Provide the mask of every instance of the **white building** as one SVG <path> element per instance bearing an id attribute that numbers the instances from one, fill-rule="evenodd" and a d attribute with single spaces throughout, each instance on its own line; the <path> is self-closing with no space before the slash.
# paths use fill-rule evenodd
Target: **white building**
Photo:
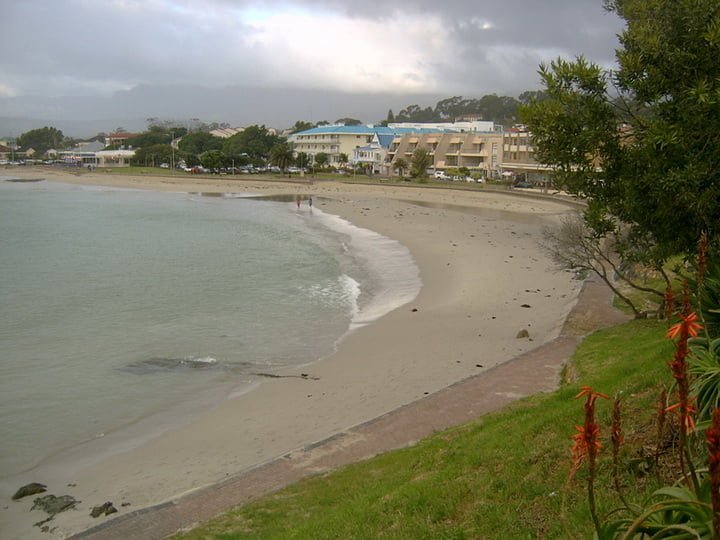
<path id="1" fill-rule="evenodd" d="M 483 121 L 475 120 L 473 121 L 443 122 L 438 122 L 434 123 L 430 122 L 416 123 L 409 122 L 401 123 L 389 123 L 388 127 L 395 129 L 410 129 L 417 130 L 421 129 L 426 131 L 430 130 L 438 132 L 444 131 L 459 132 L 493 132 L 502 130 L 502 126 L 497 126 L 491 121 Z"/>

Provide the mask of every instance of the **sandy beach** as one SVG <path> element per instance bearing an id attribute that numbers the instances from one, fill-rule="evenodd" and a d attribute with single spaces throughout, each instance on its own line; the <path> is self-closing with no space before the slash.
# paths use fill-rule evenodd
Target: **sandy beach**
<path id="1" fill-rule="evenodd" d="M 216 407 L 169 426 L 147 424 L 131 426 L 59 455 L 28 472 L 0 481 L 0 535 L 4 538 L 63 538 L 111 518 L 90 518 L 91 508 L 111 500 L 120 514 L 163 502 L 217 482 L 391 411 L 506 361 L 555 338 L 582 285 L 571 273 L 556 271 L 539 246 L 542 228 L 574 209 L 559 201 L 486 191 L 367 185 L 324 181 L 279 182 L 251 178 L 126 176 L 103 172 L 74 174 L 59 170 L 14 168 L 2 174 L 50 181 L 176 192 L 210 192 L 313 196 L 316 210 L 340 216 L 359 227 L 370 229 L 406 245 L 418 265 L 423 286 L 416 300 L 345 336 L 334 354 L 310 364 L 281 373 L 290 377 L 269 379 L 248 393 L 228 398 Z M 32 525 L 46 517 L 43 512 L 30 510 L 33 496 L 15 503 L 9 499 L 18 487 L 32 481 L 47 484 L 49 494 L 70 495 L 81 501 L 77 508 L 57 515 L 49 524 L 49 534 Z M 527 330 L 530 338 L 517 338 L 520 330 Z"/>

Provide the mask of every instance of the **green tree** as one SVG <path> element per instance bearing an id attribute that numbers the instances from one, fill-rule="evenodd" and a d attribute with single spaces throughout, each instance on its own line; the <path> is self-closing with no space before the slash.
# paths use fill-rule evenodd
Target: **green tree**
<path id="1" fill-rule="evenodd" d="M 658 266 L 672 254 L 693 252 L 700 231 L 707 231 L 713 241 L 720 235 L 720 4 L 713 0 L 607 0 L 606 7 L 624 19 L 627 25 L 620 37 L 621 46 L 616 52 L 619 69 L 609 74 L 581 57 L 571 62 L 559 60 L 540 67 L 548 99 L 525 106 L 521 113 L 532 131 L 538 159 L 555 168 L 555 181 L 570 191 L 588 199 L 589 207 L 585 215 L 586 221 L 596 235 L 613 234 L 619 221 L 629 226 L 628 241 L 618 247 L 623 256 Z"/>
<path id="2" fill-rule="evenodd" d="M 58 130 L 57 128 L 45 126 L 46 127 L 31 130 L 19 136 L 17 140 L 18 146 L 23 149 L 33 148 L 39 155 L 43 154 L 49 149 L 57 149 L 63 146 L 64 136 L 61 130 Z"/>
<path id="3" fill-rule="evenodd" d="M 284 170 L 292 164 L 293 160 L 293 152 L 292 147 L 288 142 L 283 142 L 275 145 L 270 152 L 270 162 Z"/>
<path id="4" fill-rule="evenodd" d="M 291 134 L 311 129 L 315 126 L 310 122 L 298 120 L 290 129 Z"/>
<path id="5" fill-rule="evenodd" d="M 141 148 L 136 150 L 131 162 L 133 165 L 144 166 L 158 166 L 162 163 L 171 163 L 173 150 L 169 144 L 158 144 Z"/>
<path id="6" fill-rule="evenodd" d="M 327 154 L 323 152 L 321 152 L 316 154 L 314 159 L 316 164 L 321 168 L 324 168 L 327 164 L 329 160 L 329 158 Z"/>
<path id="7" fill-rule="evenodd" d="M 184 136 L 178 144 L 178 147 L 181 151 L 198 156 L 210 150 L 220 150 L 223 146 L 223 140 L 206 132 L 197 131 Z"/>
<path id="8" fill-rule="evenodd" d="M 222 146 L 224 153 L 229 156 L 237 158 L 242 156 L 247 155 L 253 163 L 261 163 L 269 158 L 270 150 L 282 140 L 271 132 L 264 126 L 253 125 L 225 140 Z"/>
<path id="9" fill-rule="evenodd" d="M 187 131 L 185 128 L 177 127 L 168 127 L 151 125 L 147 131 L 135 137 L 126 140 L 125 145 L 137 148 L 159 144 L 169 144 L 174 139 L 184 136 Z"/>
<path id="10" fill-rule="evenodd" d="M 458 115 L 468 112 L 472 112 L 468 108 L 472 101 L 463 99 L 462 96 L 454 96 L 440 101 L 436 104 L 435 111 L 437 117 L 445 121 L 454 121 Z"/>
<path id="11" fill-rule="evenodd" d="M 397 158 L 393 163 L 393 169 L 402 177 L 404 178 L 405 172 L 408 168 L 408 162 L 403 158 Z"/>
<path id="12" fill-rule="evenodd" d="M 431 107 L 421 108 L 418 104 L 413 104 L 401 110 L 396 117 L 396 122 L 432 122 L 438 120 L 438 118 Z"/>
<path id="13" fill-rule="evenodd" d="M 224 167 L 227 165 L 227 156 L 220 150 L 213 149 L 215 150 L 209 150 L 199 155 L 201 165 L 205 168 L 212 169 L 216 169 Z"/>
<path id="14" fill-rule="evenodd" d="M 338 157 L 338 160 L 341 165 L 346 166 L 349 161 L 348 155 L 345 153 L 340 153 Z"/>
<path id="15" fill-rule="evenodd" d="M 518 98 L 521 103 L 526 105 L 532 102 L 537 101 L 542 101 L 547 99 L 547 95 L 545 91 L 539 90 L 529 90 L 521 93 Z"/>
<path id="16" fill-rule="evenodd" d="M 410 166 L 410 173 L 413 178 L 417 178 L 423 180 L 427 178 L 427 169 L 433 164 L 433 158 L 425 149 L 417 148 L 413 153 Z"/>
<path id="17" fill-rule="evenodd" d="M 362 125 L 362 121 L 357 119 L 351 118 L 340 118 L 335 121 L 335 124 L 340 124 L 348 126 L 351 126 Z"/>

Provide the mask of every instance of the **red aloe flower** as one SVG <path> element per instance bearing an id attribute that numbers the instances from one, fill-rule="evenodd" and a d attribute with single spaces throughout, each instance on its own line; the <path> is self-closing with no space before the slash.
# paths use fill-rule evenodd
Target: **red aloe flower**
<path id="1" fill-rule="evenodd" d="M 686 340 L 690 337 L 695 337 L 698 335 L 698 331 L 704 328 L 698 322 L 697 324 L 698 318 L 696 313 L 692 312 L 680 315 L 681 321 L 671 326 L 668 330 L 666 335 L 670 339 L 674 339 L 680 335 L 681 340 L 685 339 Z"/>
<path id="2" fill-rule="evenodd" d="M 690 403 L 689 399 L 685 409 L 685 413 L 683 423 L 685 429 L 685 433 L 690 433 L 694 431 L 696 427 L 695 422 L 693 416 L 697 411 L 695 407 Z M 665 410 L 665 412 L 669 412 L 680 411 L 682 417 L 682 404 L 683 403 L 679 402 L 673 405 L 672 405 Z"/>
<path id="3" fill-rule="evenodd" d="M 598 397 L 609 399 L 606 395 L 594 391 L 588 386 L 583 386 L 575 399 L 586 396 L 585 408 L 585 418 L 583 426 L 576 426 L 577 432 L 572 438 L 574 442 L 572 448 L 572 467 L 569 477 L 571 481 L 586 456 L 588 460 L 588 469 L 587 488 L 589 508 L 597 533 L 600 534 L 601 526 L 596 512 L 594 490 L 595 468 L 596 458 L 601 446 L 599 439 L 600 431 L 599 427 L 595 420 L 595 403 Z"/>
<path id="4" fill-rule="evenodd" d="M 586 395 L 585 412 L 585 420 L 583 426 L 576 426 L 577 433 L 572 436 L 573 444 L 571 449 L 572 459 L 572 466 L 569 478 L 573 477 L 586 457 L 588 458 L 591 475 L 594 473 L 595 459 L 602 445 L 599 440 L 600 430 L 598 425 L 595 421 L 595 403 L 598 397 L 609 399 L 607 395 L 593 391 L 591 387 L 587 386 L 583 386 L 580 392 L 574 397 L 577 399 Z"/>
<path id="5" fill-rule="evenodd" d="M 709 471 L 711 491 L 711 498 L 713 510 L 713 524 L 716 537 L 720 535 L 720 408 L 716 408 L 713 413 L 711 425 L 706 432 L 706 436 L 708 445 L 709 463 Z"/>
<path id="6" fill-rule="evenodd" d="M 695 429 L 693 414 L 695 410 L 691 403 L 689 388 L 687 357 L 689 353 L 688 346 L 688 339 L 697 335 L 697 331 L 703 327 L 697 321 L 697 315 L 689 310 L 689 295 L 686 282 L 683 288 L 683 309 L 680 322 L 674 325 L 668 330 L 667 335 L 670 339 L 679 338 L 676 344 L 676 350 L 673 360 L 668 364 L 677 383 L 678 403 L 668 408 L 668 411 L 677 409 L 679 413 L 679 453 L 681 470 L 685 471 L 685 458 L 687 457 L 687 465 L 690 471 L 690 479 L 697 489 L 697 479 L 687 446 L 687 434 Z"/>

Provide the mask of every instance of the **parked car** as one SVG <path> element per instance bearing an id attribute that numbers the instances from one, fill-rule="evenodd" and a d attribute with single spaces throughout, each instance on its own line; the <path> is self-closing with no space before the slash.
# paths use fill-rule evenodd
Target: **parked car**
<path id="1" fill-rule="evenodd" d="M 513 186 L 513 187 L 518 188 L 531 188 L 534 186 L 533 185 L 526 181 L 517 181 Z"/>

